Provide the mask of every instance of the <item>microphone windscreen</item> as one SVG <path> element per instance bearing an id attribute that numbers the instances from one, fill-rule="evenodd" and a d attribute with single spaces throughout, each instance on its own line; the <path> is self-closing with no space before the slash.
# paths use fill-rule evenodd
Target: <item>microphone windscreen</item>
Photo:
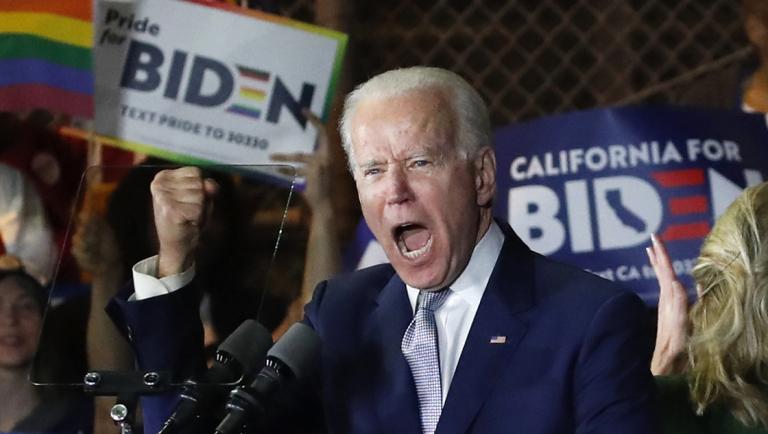
<path id="1" fill-rule="evenodd" d="M 255 320 L 249 319 L 241 324 L 235 331 L 220 344 L 217 351 L 225 353 L 229 355 L 240 364 L 243 369 L 244 376 L 250 376 L 260 370 L 262 366 L 268 350 L 272 345 L 272 340 L 271 333 L 263 326 Z"/>
<path id="2" fill-rule="evenodd" d="M 271 357 L 280 361 L 290 369 L 296 379 L 301 380 L 311 375 L 318 365 L 318 360 L 320 356 L 321 342 L 320 338 L 312 328 L 303 323 L 294 323 L 289 329 L 275 344 L 267 353 L 267 357 Z"/>

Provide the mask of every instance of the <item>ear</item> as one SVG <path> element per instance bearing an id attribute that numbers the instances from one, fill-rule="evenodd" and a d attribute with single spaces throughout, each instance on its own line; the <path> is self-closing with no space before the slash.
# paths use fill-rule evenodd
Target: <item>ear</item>
<path id="1" fill-rule="evenodd" d="M 490 206 L 492 200 L 495 195 L 496 185 L 496 162 L 494 150 L 490 147 L 486 146 L 481 149 L 477 154 L 474 160 L 475 171 L 474 175 L 475 179 L 475 185 L 477 197 L 477 205 L 483 207 Z"/>

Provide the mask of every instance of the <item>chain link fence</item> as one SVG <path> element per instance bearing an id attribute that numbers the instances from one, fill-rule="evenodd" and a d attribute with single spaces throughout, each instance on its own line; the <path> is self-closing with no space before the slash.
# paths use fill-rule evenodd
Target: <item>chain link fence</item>
<path id="1" fill-rule="evenodd" d="M 494 125 L 572 110 L 639 101 L 669 101 L 678 88 L 707 70 L 742 61 L 749 55 L 738 0 L 473 0 L 395 0 L 388 2 L 350 1 L 350 68 L 353 84 L 387 69 L 420 64 L 440 66 L 459 72 L 478 88 L 490 106 Z M 305 22 L 314 20 L 314 0 L 285 0 L 281 5 L 285 14 Z"/>

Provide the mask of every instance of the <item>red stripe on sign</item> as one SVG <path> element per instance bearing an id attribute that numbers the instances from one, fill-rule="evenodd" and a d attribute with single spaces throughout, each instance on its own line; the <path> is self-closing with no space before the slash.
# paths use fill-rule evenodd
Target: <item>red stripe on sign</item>
<path id="1" fill-rule="evenodd" d="M 10 86 L 0 86 L 0 110 L 13 111 L 24 111 L 39 108 L 44 108 L 52 111 L 65 113 L 76 116 L 89 118 L 93 116 L 93 99 L 91 95 L 68 91 L 58 88 L 40 84 L 18 84 Z"/>
<path id="2" fill-rule="evenodd" d="M 651 175 L 658 183 L 667 188 L 674 187 L 692 186 L 704 184 L 705 181 L 703 169 L 686 169 L 681 170 L 654 172 Z"/>
<path id="3" fill-rule="evenodd" d="M 242 66 L 241 65 L 237 65 L 238 70 L 241 75 L 249 78 L 261 81 L 268 81 L 270 77 L 270 73 L 265 71 L 255 69 Z"/>
<path id="4" fill-rule="evenodd" d="M 702 195 L 697 196 L 693 196 L 674 198 L 669 199 L 669 208 L 672 215 L 684 215 L 689 214 L 704 213 L 708 211 L 709 202 L 707 197 Z"/>
<path id="5" fill-rule="evenodd" d="M 710 230 L 709 222 L 704 221 L 702 222 L 698 222 L 686 224 L 670 225 L 661 235 L 663 240 L 667 241 L 689 239 L 695 239 L 702 238 L 708 234 Z"/>
<path id="6" fill-rule="evenodd" d="M 92 2 L 88 0 L 74 0 L 62 1 L 40 0 L 3 0 L 0 4 L 0 12 L 29 12 L 46 13 L 55 15 L 59 15 L 90 22 L 92 19 Z"/>

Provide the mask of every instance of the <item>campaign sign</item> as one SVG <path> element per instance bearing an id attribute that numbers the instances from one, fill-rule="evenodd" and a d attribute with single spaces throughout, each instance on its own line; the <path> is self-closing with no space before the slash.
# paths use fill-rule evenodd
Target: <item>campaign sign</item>
<path id="1" fill-rule="evenodd" d="M 95 133 L 117 139 L 117 145 L 186 163 L 264 164 L 270 162 L 269 155 L 278 152 L 312 152 L 317 133 L 300 113 L 305 106 L 325 119 L 332 99 L 347 39 L 345 34 L 255 11 L 247 11 L 221 4 L 180 1 L 144 1 L 99 1 L 94 19 L 95 119 Z"/>
<path id="2" fill-rule="evenodd" d="M 726 111 L 659 106 L 598 109 L 548 117 L 499 129 L 494 136 L 497 165 L 497 192 L 493 214 L 507 221 L 526 244 L 539 253 L 577 266 L 618 282 L 638 293 L 650 306 L 658 302 L 658 286 L 645 251 L 653 232 L 666 241 L 677 273 L 693 294 L 694 290 L 690 274 L 704 236 L 709 232 L 714 221 L 741 192 L 745 186 L 761 183 L 768 173 L 768 132 L 765 116 Z M 353 268 L 385 262 L 386 256 L 362 221 L 355 242 L 345 257 L 346 265 Z"/>
<path id="3" fill-rule="evenodd" d="M 736 112 L 670 107 L 627 107 L 611 109 L 598 109 L 549 117 L 500 129 L 495 136 L 498 171 L 498 190 L 495 213 L 506 218 L 525 243 L 541 254 L 576 265 L 633 289 L 650 305 L 658 300 L 658 286 L 645 251 L 653 232 L 666 241 L 677 273 L 693 292 L 690 274 L 703 239 L 716 219 L 746 186 L 760 183 L 768 172 L 768 133 L 764 116 Z"/>

